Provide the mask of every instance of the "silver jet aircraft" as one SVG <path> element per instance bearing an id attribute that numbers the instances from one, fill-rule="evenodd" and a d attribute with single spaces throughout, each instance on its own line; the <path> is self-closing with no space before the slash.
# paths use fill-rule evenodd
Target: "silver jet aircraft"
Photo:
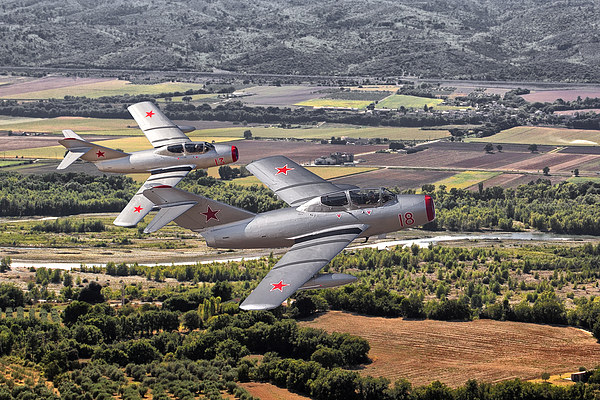
<path id="1" fill-rule="evenodd" d="M 317 176 L 284 156 L 266 157 L 251 163 L 246 167 L 291 207 L 257 214 L 177 189 L 166 186 L 151 188 L 142 193 L 161 209 L 146 228 L 146 232 L 153 232 L 174 220 L 178 225 L 200 233 L 210 247 L 229 248 L 262 248 L 291 247 L 240 306 L 244 310 L 274 309 L 297 290 L 340 286 L 355 281 L 355 277 L 345 274 L 317 274 L 332 259 L 356 238 L 383 234 L 421 225 L 434 220 L 435 212 L 432 197 L 425 195 L 395 195 L 383 188 L 371 189 L 344 189 Z"/>
<path id="2" fill-rule="evenodd" d="M 150 172 L 150 176 L 115 220 L 114 224 L 120 226 L 134 226 L 150 212 L 154 205 L 142 194 L 144 190 L 157 186 L 165 185 L 174 186 L 193 169 L 225 165 L 238 160 L 238 149 L 234 146 L 201 142 L 192 142 L 179 127 L 163 114 L 157 106 L 150 102 L 142 102 L 130 106 L 128 110 L 155 149 L 127 153 L 85 141 L 71 130 L 63 130 L 65 138 L 58 141 L 69 150 L 57 169 L 65 169 L 79 158 L 94 163 L 100 171 L 119 173 L 139 173 Z"/>

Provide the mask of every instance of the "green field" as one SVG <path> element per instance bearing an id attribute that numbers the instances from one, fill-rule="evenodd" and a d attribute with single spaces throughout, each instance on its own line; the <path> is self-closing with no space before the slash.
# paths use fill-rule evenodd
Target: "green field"
<path id="1" fill-rule="evenodd" d="M 583 183 L 587 182 L 600 183 L 600 177 L 584 177 L 578 176 L 580 177 L 571 177 L 567 179 L 567 182 L 574 183 Z"/>
<path id="2" fill-rule="evenodd" d="M 377 104 L 375 108 L 381 108 L 396 109 L 401 107 L 410 108 L 422 108 L 426 105 L 429 107 L 434 107 L 438 105 L 444 101 L 441 99 L 436 99 L 413 96 L 405 95 L 391 95 Z"/>
<path id="3" fill-rule="evenodd" d="M 172 102 L 182 102 L 184 97 L 190 97 L 192 98 L 191 102 L 194 103 L 208 102 L 209 103 L 224 100 L 222 99 L 218 99 L 217 94 L 208 93 L 210 94 L 198 94 L 187 96 L 180 96 L 172 97 Z M 167 103 L 167 101 L 163 98 L 157 99 L 157 103 Z"/>
<path id="4" fill-rule="evenodd" d="M 173 82 L 169 82 L 154 84 L 132 84 L 130 81 L 116 80 L 95 83 L 76 85 L 53 89 L 42 90 L 34 92 L 4 96 L 3 99 L 34 99 L 32 100 L 54 98 L 58 99 L 67 96 L 84 96 L 90 98 L 96 98 L 106 96 L 122 95 L 157 94 L 169 92 L 184 92 L 190 89 L 199 89 L 203 88 L 203 84 Z"/>
<path id="5" fill-rule="evenodd" d="M 464 141 L 473 142 L 513 143 L 522 144 L 553 145 L 559 146 L 570 145 L 581 145 L 585 146 L 596 145 L 600 144 L 600 130 L 582 130 L 562 128 L 532 127 L 528 126 L 520 126 L 502 131 L 494 135 L 483 138 L 469 138 Z"/>
<path id="6" fill-rule="evenodd" d="M 254 138 L 287 138 L 310 139 L 328 139 L 333 136 L 338 137 L 365 138 L 387 138 L 391 140 L 415 140 L 422 141 L 438 139 L 450 136 L 449 132 L 445 130 L 421 130 L 420 128 L 404 127 L 374 127 L 328 124 L 324 124 L 319 127 L 310 125 L 292 129 L 287 129 L 276 127 L 255 126 L 251 127 L 238 127 L 211 129 L 201 130 L 202 134 L 213 137 L 223 136 L 228 137 L 237 137 L 242 138 L 244 131 L 250 129 Z"/>
<path id="7" fill-rule="evenodd" d="M 373 138 L 387 138 L 391 140 L 431 140 L 448 137 L 450 132 L 443 130 L 423 130 L 419 128 L 403 127 L 371 127 L 333 124 L 324 124 L 318 127 L 313 125 L 302 126 L 294 129 L 288 129 L 272 126 L 240 126 L 225 128 L 218 128 L 199 130 L 192 132 L 196 136 L 235 138 L 243 138 L 244 131 L 250 129 L 254 137 L 269 138 L 327 139 L 332 137 Z M 137 126 L 133 119 L 106 119 L 75 117 L 57 117 L 59 118 L 25 120 L 21 119 L 12 122 L 7 119 L 5 124 L 0 119 L 0 124 L 4 130 L 46 132 L 61 135 L 62 129 L 71 129 L 85 138 L 86 135 L 128 136 L 144 136 L 138 128 L 128 128 L 128 126 Z"/>
<path id="8" fill-rule="evenodd" d="M 364 109 L 373 102 L 366 100 L 349 100 L 335 99 L 320 98 L 316 99 L 313 99 L 294 104 L 294 105 L 299 106 L 308 106 L 318 108 L 326 107 L 327 108 L 343 108 L 360 109 Z"/>
<path id="9" fill-rule="evenodd" d="M 441 185 L 445 185 L 447 189 L 455 188 L 460 189 L 465 189 L 479 183 L 499 175 L 502 173 L 499 172 L 471 171 L 464 171 L 457 174 L 434 183 L 437 188 Z"/>
<path id="10" fill-rule="evenodd" d="M 62 135 L 62 130 L 66 129 L 70 129 L 81 135 L 109 135 L 113 136 L 124 135 L 128 136 L 139 135 L 143 135 L 141 131 L 137 129 L 137 125 L 133 119 L 107 119 L 76 117 L 56 117 L 58 118 L 40 119 L 32 119 L 18 118 L 12 121 L 8 119 L 4 121 L 0 119 L 0 124 L 3 130 L 24 131 L 44 132 Z M 136 126 L 135 130 L 127 126 Z"/>

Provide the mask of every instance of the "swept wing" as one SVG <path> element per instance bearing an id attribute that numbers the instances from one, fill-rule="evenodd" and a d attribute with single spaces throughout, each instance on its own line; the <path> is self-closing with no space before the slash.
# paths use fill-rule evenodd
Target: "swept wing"
<path id="1" fill-rule="evenodd" d="M 154 205 L 148 198 L 143 195 L 143 191 L 159 186 L 175 186 L 191 171 L 196 167 L 193 165 L 185 165 L 169 168 L 167 168 L 151 171 L 151 175 L 135 194 L 113 223 L 118 226 L 122 226 L 129 227 L 134 226 L 140 221 L 153 209 Z"/>
<path id="2" fill-rule="evenodd" d="M 360 224 L 340 227 L 330 230 L 312 233 L 295 239 L 295 243 L 244 301 L 239 307 L 245 310 L 262 310 L 275 308 L 302 286 L 316 274 L 340 252 L 366 229 L 367 225 Z"/>
<path id="3" fill-rule="evenodd" d="M 154 148 L 166 145 L 176 144 L 191 141 L 182 131 L 182 130 L 167 117 L 162 112 L 156 105 L 151 102 L 141 102 L 127 107 L 130 113 Z"/>
<path id="4" fill-rule="evenodd" d="M 281 199 L 291 206 L 297 206 L 315 197 L 340 190 L 338 186 L 321 178 L 288 158 L 283 156 L 271 156 L 255 161 L 249 164 L 246 168 L 272 190 Z"/>

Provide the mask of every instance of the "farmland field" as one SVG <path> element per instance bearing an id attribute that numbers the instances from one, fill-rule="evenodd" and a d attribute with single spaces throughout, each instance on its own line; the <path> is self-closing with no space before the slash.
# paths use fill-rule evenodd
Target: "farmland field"
<path id="1" fill-rule="evenodd" d="M 470 379 L 487 382 L 495 382 L 513 378 L 530 379 L 538 378 L 545 372 L 556 374 L 575 372 L 581 366 L 592 368 L 600 363 L 600 345 L 591 334 L 578 328 L 486 320 L 478 320 L 467 322 L 453 322 L 426 320 L 404 320 L 396 318 L 367 317 L 334 311 L 330 311 L 308 321 L 300 322 L 304 326 L 324 329 L 329 332 L 345 332 L 363 337 L 369 341 L 371 348 L 368 356 L 374 361 L 360 370 L 360 374 L 386 377 L 393 381 L 404 377 L 414 385 L 422 385 L 437 380 L 454 387 L 461 385 Z"/>
<path id="2" fill-rule="evenodd" d="M 464 189 L 477 184 L 480 182 L 484 182 L 489 179 L 502 174 L 499 172 L 471 171 L 464 171 L 457 174 L 439 181 L 435 182 L 435 186 L 444 185 L 449 189 L 454 188 L 460 189 Z"/>
<path id="3" fill-rule="evenodd" d="M 573 89 L 551 90 L 544 90 L 532 91 L 530 94 L 522 95 L 525 100 L 529 102 L 549 102 L 551 103 L 560 98 L 566 101 L 571 101 L 576 100 L 578 96 L 584 99 L 587 97 L 593 98 L 600 97 L 600 89 L 581 89 L 575 88 Z"/>
<path id="4" fill-rule="evenodd" d="M 425 184 L 429 184 L 434 182 L 454 175 L 454 172 L 448 171 L 415 170 L 405 169 L 398 169 L 384 168 L 360 174 L 332 179 L 332 182 L 336 184 L 346 184 L 355 185 L 361 187 L 396 187 L 402 190 L 409 189 L 419 189 Z"/>
<path id="5" fill-rule="evenodd" d="M 122 80 L 113 79 L 111 80 L 99 80 L 89 83 L 75 80 L 71 85 L 50 88 L 33 91 L 29 90 L 30 87 L 35 87 L 36 82 L 31 83 L 23 86 L 23 90 L 12 93 L 4 92 L 10 90 L 11 86 L 4 87 L 0 88 L 0 98 L 9 99 L 35 99 L 64 98 L 64 96 L 84 96 L 90 98 L 96 98 L 104 96 L 124 95 L 155 94 L 178 91 L 183 92 L 189 89 L 199 89 L 203 88 L 203 84 L 190 83 L 168 82 L 153 84 L 133 84 L 130 82 Z"/>
<path id="6" fill-rule="evenodd" d="M 38 132 L 43 132 L 56 134 L 62 136 L 62 130 L 67 129 L 71 129 L 81 135 L 97 134 L 106 135 L 125 135 L 129 136 L 138 135 L 143 135 L 141 131 L 137 128 L 137 125 L 133 119 L 107 119 L 76 117 L 58 117 L 56 118 L 23 120 L 0 122 L 3 130 Z M 128 126 L 134 126 L 136 129 L 128 128 Z"/>
<path id="7" fill-rule="evenodd" d="M 237 91 L 237 92 L 251 95 L 236 99 L 252 106 L 291 106 L 296 103 L 312 99 L 319 96 L 319 93 L 324 87 L 316 86 L 283 85 L 281 86 L 254 86 Z"/>
<path id="8" fill-rule="evenodd" d="M 328 139 L 332 137 L 373 138 L 387 138 L 391 140 L 410 140 L 427 141 L 451 136 L 447 130 L 423 130 L 419 128 L 403 127 L 373 127 L 336 124 L 324 124 L 320 126 L 308 125 L 292 129 L 288 129 L 267 125 L 251 126 L 235 125 L 229 122 L 213 121 L 176 121 L 184 125 L 192 125 L 198 129 L 191 134 L 213 137 L 236 137 L 243 138 L 244 131 L 250 129 L 254 137 L 269 138 Z M 46 132 L 61 135 L 62 129 L 71 129 L 83 136 L 93 134 L 93 135 L 130 136 L 143 135 L 133 119 L 107 119 L 76 117 L 56 117 L 58 118 L 24 120 L 19 118 L 13 121 L 0 119 L 1 130 Z"/>
<path id="9" fill-rule="evenodd" d="M 107 82 L 113 80 L 112 78 L 90 78 L 70 77 L 48 76 L 41 78 L 33 78 L 6 76 L 2 76 L 0 79 L 11 84 L 0 87 L 0 98 L 8 98 L 8 96 L 19 95 L 46 90 L 58 89 L 68 87 L 74 87 L 80 85 Z"/>
<path id="10" fill-rule="evenodd" d="M 532 181 L 536 181 L 538 179 L 543 179 L 550 180 L 552 184 L 555 184 L 566 180 L 567 178 L 563 176 L 545 176 L 542 174 L 521 174 L 505 173 L 484 181 L 484 188 L 496 186 L 500 186 L 506 188 L 514 188 L 520 185 L 527 184 Z M 468 189 L 477 190 L 478 186 L 473 186 Z"/>
<path id="11" fill-rule="evenodd" d="M 300 106 L 307 106 L 316 108 L 320 108 L 324 107 L 329 108 L 346 108 L 363 109 L 373 102 L 366 100 L 348 100 L 338 99 L 321 98 L 317 99 L 313 99 L 300 102 L 293 105 Z"/>
<path id="12" fill-rule="evenodd" d="M 307 169 L 324 179 L 332 179 L 342 177 L 354 176 L 360 174 L 376 170 L 376 168 L 360 167 L 325 166 L 323 167 L 307 167 Z M 262 182 L 254 176 L 248 176 L 243 178 L 239 178 L 231 181 L 233 183 L 241 185 L 248 186 L 255 184 L 262 185 Z M 212 168 L 208 174 L 217 177 L 219 176 L 217 168 Z"/>
<path id="13" fill-rule="evenodd" d="M 582 130 L 562 128 L 533 127 L 527 126 L 519 126 L 502 131 L 492 136 L 481 138 L 469 138 L 465 140 L 469 142 L 496 143 L 515 143 L 545 145 L 572 145 L 581 145 L 585 146 L 596 145 L 600 144 L 600 130 Z"/>
<path id="14" fill-rule="evenodd" d="M 309 400 L 310 398 L 291 392 L 286 389 L 278 387 L 269 383 L 246 382 L 237 384 L 246 389 L 253 397 L 263 400 Z"/>
<path id="15" fill-rule="evenodd" d="M 441 99 L 436 99 L 405 95 L 392 95 L 381 101 L 376 105 L 376 108 L 385 108 L 396 109 L 401 107 L 410 108 L 422 108 L 426 105 L 430 107 L 438 105 L 444 101 Z"/>

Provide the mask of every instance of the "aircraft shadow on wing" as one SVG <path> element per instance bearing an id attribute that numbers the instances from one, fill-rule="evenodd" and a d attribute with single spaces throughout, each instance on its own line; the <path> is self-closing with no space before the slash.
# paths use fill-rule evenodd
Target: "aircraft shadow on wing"
<path id="1" fill-rule="evenodd" d="M 182 128 L 187 132 L 194 130 L 194 127 L 180 127 L 167 118 L 156 105 L 150 102 L 142 102 L 127 107 L 130 113 L 154 148 L 130 153 L 123 152 L 86 141 L 71 130 L 63 130 L 64 138 L 58 141 L 69 150 L 57 169 L 65 169 L 79 158 L 93 163 L 101 171 L 119 173 L 147 173 L 151 174 L 115 220 L 114 225 L 129 227 L 134 226 L 148 214 L 155 205 L 141 193 L 153 187 L 168 185 L 174 188 L 192 169 L 225 165 L 239 160 L 237 147 L 203 142 L 192 142 L 185 134 Z"/>
<path id="2" fill-rule="evenodd" d="M 319 177 L 284 156 L 261 158 L 246 167 L 291 207 L 282 209 L 256 214 L 204 197 L 166 186 L 147 189 L 142 194 L 158 207 L 159 211 L 144 232 L 154 232 L 172 221 L 183 227 L 201 233 L 210 247 L 229 248 L 263 248 L 290 247 L 289 251 L 285 254 L 240 306 L 244 310 L 272 309 L 278 306 L 297 290 L 322 288 L 339 286 L 355 281 L 355 277 L 345 274 L 318 274 L 321 269 L 356 238 L 383 234 L 421 225 L 434 220 L 435 214 L 433 200 L 428 195 L 396 195 L 383 188 L 365 189 L 340 187 Z"/>

